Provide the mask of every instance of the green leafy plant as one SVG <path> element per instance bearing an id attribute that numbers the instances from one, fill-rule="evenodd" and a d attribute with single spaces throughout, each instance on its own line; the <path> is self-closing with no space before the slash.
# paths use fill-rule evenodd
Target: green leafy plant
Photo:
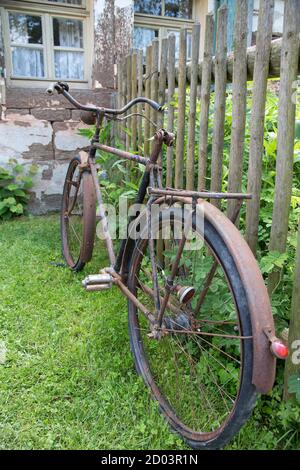
<path id="1" fill-rule="evenodd" d="M 16 216 L 24 214 L 29 198 L 29 190 L 33 184 L 33 176 L 36 172 L 36 166 L 32 165 L 29 167 L 28 171 L 20 164 L 15 159 L 11 159 L 8 163 L 7 168 L 0 167 L 0 219 L 6 220 Z"/>

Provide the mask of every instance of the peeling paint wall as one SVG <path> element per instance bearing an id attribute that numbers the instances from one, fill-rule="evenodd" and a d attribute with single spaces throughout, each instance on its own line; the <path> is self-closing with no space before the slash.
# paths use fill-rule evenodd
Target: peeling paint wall
<path id="1" fill-rule="evenodd" d="M 8 89 L 6 93 L 5 107 L 0 124 L 0 166 L 5 166 L 11 158 L 17 159 L 19 163 L 28 167 L 33 164 L 37 165 L 38 171 L 34 178 L 34 184 L 29 208 L 31 212 L 40 214 L 59 209 L 61 204 L 61 195 L 68 163 L 82 148 L 86 148 L 89 144 L 88 139 L 78 134 L 78 129 L 86 127 L 79 119 L 79 111 L 75 109 L 62 97 L 57 96 L 49 97 L 42 91 L 30 89 Z M 71 93 L 83 103 L 93 102 L 97 105 L 110 107 L 112 96 L 109 90 L 103 89 L 99 90 L 76 90 Z"/>

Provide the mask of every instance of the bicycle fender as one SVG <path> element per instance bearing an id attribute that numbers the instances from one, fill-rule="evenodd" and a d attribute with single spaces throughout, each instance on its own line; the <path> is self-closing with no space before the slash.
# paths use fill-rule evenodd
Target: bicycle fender
<path id="1" fill-rule="evenodd" d="M 275 330 L 271 306 L 269 296 L 257 262 L 249 246 L 236 227 L 221 211 L 211 204 L 203 200 L 197 202 L 203 206 L 207 218 L 212 225 L 218 230 L 233 256 L 239 273 L 243 282 L 245 288 L 249 306 L 251 318 L 253 341 L 253 369 L 252 382 L 259 393 L 267 393 L 272 389 L 275 378 L 276 360 L 270 350 L 270 343 L 265 333 L 266 329 Z"/>
<path id="2" fill-rule="evenodd" d="M 271 306 L 269 296 L 257 262 L 249 246 L 233 223 L 217 208 L 203 199 L 198 199 L 198 204 L 204 212 L 207 219 L 219 233 L 232 254 L 241 278 L 245 287 L 250 312 L 253 340 L 253 367 L 252 382 L 258 392 L 264 394 L 268 393 L 272 388 L 275 380 L 276 360 L 270 349 L 270 342 L 265 332 L 267 330 L 275 331 Z M 192 199 L 187 197 L 176 197 L 172 196 L 172 201 L 182 202 L 188 204 L 192 204 Z M 165 196 L 154 201 L 157 204 L 163 204 L 166 200 Z"/>

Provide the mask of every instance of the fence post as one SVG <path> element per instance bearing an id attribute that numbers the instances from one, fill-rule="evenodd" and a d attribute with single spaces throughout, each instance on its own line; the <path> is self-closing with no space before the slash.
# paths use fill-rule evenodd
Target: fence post
<path id="1" fill-rule="evenodd" d="M 218 10 L 217 23 L 216 52 L 215 71 L 215 94 L 214 119 L 212 149 L 211 191 L 219 192 L 222 187 L 222 171 L 223 157 L 224 135 L 225 108 L 226 102 L 227 65 L 226 63 L 227 57 L 227 26 L 228 8 L 224 3 Z M 217 200 L 212 200 L 211 203 L 217 206 L 221 203 Z"/>
<path id="2" fill-rule="evenodd" d="M 167 128 L 169 132 L 174 132 L 174 107 L 172 104 L 174 98 L 175 84 L 175 36 L 172 32 L 168 38 L 168 71 L 167 75 L 168 79 L 168 121 Z M 166 187 L 172 187 L 173 181 L 173 146 L 167 148 L 167 159 L 166 182 Z"/>
<path id="3" fill-rule="evenodd" d="M 179 64 L 178 87 L 178 106 L 177 129 L 176 154 L 175 179 L 175 188 L 183 188 L 183 173 L 184 151 L 185 120 L 186 96 L 186 57 L 187 35 L 187 29 L 183 27 L 180 31 L 179 56 Z"/>
<path id="4" fill-rule="evenodd" d="M 290 398 L 288 391 L 288 380 L 291 375 L 296 374 L 300 376 L 300 364 L 296 364 L 295 361 L 293 363 L 293 354 L 296 350 L 292 348 L 294 341 L 299 341 L 300 337 L 300 220 L 299 222 L 298 231 L 297 250 L 295 263 L 294 280 L 292 300 L 291 316 L 290 320 L 289 329 L 288 341 L 289 345 L 289 350 L 290 354 L 286 361 L 285 370 L 284 399 Z M 299 349 L 299 343 L 298 346 Z"/>
<path id="5" fill-rule="evenodd" d="M 139 51 L 138 49 L 137 62 L 138 84 L 138 96 L 143 96 L 143 50 L 140 49 Z M 143 138 L 143 126 L 142 117 L 138 116 L 137 122 L 138 142 L 138 148 L 142 148 Z M 138 113 L 142 115 L 142 108 L 143 110 L 142 104 L 138 104 Z"/>
<path id="6" fill-rule="evenodd" d="M 248 187 L 247 191 L 253 195 L 253 199 L 247 202 L 246 219 L 246 239 L 254 254 L 256 253 L 258 234 L 259 217 L 261 186 L 262 172 L 262 163 L 265 113 L 265 109 L 267 82 L 269 71 L 269 64 L 271 45 L 274 5 L 274 0 L 260 0 L 256 51 L 255 58 L 253 82 L 254 82 L 252 101 L 253 101 L 251 113 L 250 128 L 250 145 L 249 158 L 248 181 Z"/>
<path id="7" fill-rule="evenodd" d="M 117 83 L 118 97 L 117 102 L 118 108 L 121 108 L 123 104 L 122 95 L 122 85 L 124 80 L 123 73 L 122 61 L 120 60 L 117 65 Z M 120 122 L 117 127 L 117 132 L 120 137 L 122 130 L 122 125 Z"/>
<path id="8" fill-rule="evenodd" d="M 132 70 L 131 75 L 132 73 L 131 80 L 132 78 L 131 85 L 131 99 L 133 99 L 137 97 L 137 52 L 135 49 L 132 54 Z M 133 116 L 131 119 L 132 142 L 132 149 L 134 153 L 137 149 L 137 117 Z M 132 113 L 136 112 L 136 106 L 132 108 Z"/>
<path id="9" fill-rule="evenodd" d="M 209 115 L 210 95 L 213 51 L 214 39 L 214 18 L 213 14 L 206 15 L 204 53 L 202 67 L 201 88 L 200 111 L 200 126 L 199 149 L 198 172 L 198 191 L 204 190 L 206 185 L 205 183 L 207 163 L 207 153 L 208 131 Z"/>
<path id="10" fill-rule="evenodd" d="M 199 50 L 200 44 L 200 23 L 195 23 L 193 27 L 192 36 L 192 52 L 191 67 L 190 90 L 190 106 L 189 115 L 188 138 L 187 160 L 186 165 L 186 189 L 190 190 L 194 190 L 194 181 L 195 139 L 196 108 L 197 102 L 198 73 Z"/>
<path id="11" fill-rule="evenodd" d="M 126 61 L 125 57 L 122 61 L 122 81 L 121 86 L 122 94 L 121 98 L 122 108 L 126 103 L 126 99 L 127 79 L 127 72 Z M 121 122 L 121 138 L 122 144 L 126 149 L 126 131 L 125 133 L 126 122 Z"/>
<path id="12" fill-rule="evenodd" d="M 234 50 L 232 98 L 232 116 L 231 141 L 229 167 L 228 192 L 241 192 L 242 180 L 244 144 L 246 117 L 247 91 L 247 37 L 248 33 L 247 29 L 248 17 L 248 0 L 241 0 L 237 3 L 236 16 L 234 30 Z M 228 216 L 231 218 L 236 211 L 237 201 L 228 200 Z"/>
<path id="13" fill-rule="evenodd" d="M 280 89 L 279 94 L 278 117 L 278 128 L 276 170 L 275 195 L 270 242 L 269 247 L 270 251 L 285 252 L 287 239 L 292 188 L 294 152 L 295 124 L 295 119 L 296 103 L 293 99 L 294 90 L 293 86 L 297 78 L 298 69 L 300 22 L 300 8 L 298 0 L 286 0 L 285 5 L 283 36 L 281 57 Z M 280 271 L 274 271 L 269 274 L 268 287 L 269 293 L 271 294 L 280 280 Z"/>
<path id="14" fill-rule="evenodd" d="M 132 100 L 137 97 L 137 52 L 135 49 L 132 54 L 131 61 L 131 98 Z M 131 120 L 132 142 L 132 144 L 131 144 L 133 152 L 136 152 L 137 148 L 137 117 L 133 116 Z M 132 109 L 132 113 L 135 113 L 137 111 L 137 107 L 135 105 Z"/>
<path id="15" fill-rule="evenodd" d="M 159 71 L 159 77 L 158 100 L 159 105 L 165 105 L 166 95 L 167 68 L 168 54 L 168 41 L 167 37 L 162 39 L 161 50 L 160 62 Z M 159 114 L 158 112 L 157 122 L 158 128 L 164 128 L 164 115 L 161 111 Z M 162 166 L 162 160 L 160 155 L 158 160 L 158 164 Z"/>
<path id="16" fill-rule="evenodd" d="M 145 97 L 150 98 L 151 92 L 151 73 L 152 65 L 151 67 L 152 59 L 152 45 L 148 45 L 146 49 L 146 64 L 145 89 Z M 150 135 L 150 121 L 149 123 L 150 115 L 150 107 L 146 105 L 145 108 L 145 115 L 146 117 L 144 125 L 144 150 L 145 156 L 149 156 L 150 150 L 150 143 L 149 139 Z"/>
<path id="17" fill-rule="evenodd" d="M 126 102 L 130 101 L 131 99 L 131 85 L 132 67 L 131 63 L 132 59 L 131 60 L 131 55 L 129 54 L 126 59 L 126 73 L 127 77 L 126 98 Z M 131 120 L 130 118 L 125 121 L 126 129 L 127 127 L 126 138 L 126 150 L 128 151 L 130 150 L 131 142 L 131 136 L 129 132 L 131 133 Z"/>
<path id="18" fill-rule="evenodd" d="M 152 58 L 151 83 L 151 99 L 157 102 L 158 100 L 158 75 L 159 53 L 159 41 L 157 38 L 152 41 Z M 155 111 L 152 107 L 150 112 L 151 120 L 155 123 L 157 120 L 157 111 Z M 150 125 L 150 137 L 152 137 L 156 131 L 155 127 L 151 124 Z M 149 146 L 152 147 L 152 144 Z"/>

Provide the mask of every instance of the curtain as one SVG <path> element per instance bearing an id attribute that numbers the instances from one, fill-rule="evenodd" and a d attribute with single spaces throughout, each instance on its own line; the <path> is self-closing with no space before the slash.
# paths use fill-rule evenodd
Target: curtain
<path id="1" fill-rule="evenodd" d="M 58 46 L 62 48 L 83 48 L 83 23 L 79 20 L 63 18 L 53 18 L 54 46 Z M 84 79 L 84 57 L 83 52 L 73 51 L 55 50 L 55 77 L 61 79 Z"/>
<path id="2" fill-rule="evenodd" d="M 82 21 L 78 20 L 62 18 L 53 18 L 54 43 L 55 46 L 70 47 L 83 48 L 83 26 Z"/>
<path id="3" fill-rule="evenodd" d="M 83 80 L 84 76 L 83 57 L 83 53 L 81 52 L 59 51 L 55 51 L 55 74 L 56 78 L 61 79 L 74 79 Z"/>
<path id="4" fill-rule="evenodd" d="M 23 47 L 12 47 L 12 53 L 13 73 L 15 76 L 26 77 L 31 77 L 40 78 L 44 77 L 44 64 L 43 51 L 40 49 L 35 49 Z"/>

